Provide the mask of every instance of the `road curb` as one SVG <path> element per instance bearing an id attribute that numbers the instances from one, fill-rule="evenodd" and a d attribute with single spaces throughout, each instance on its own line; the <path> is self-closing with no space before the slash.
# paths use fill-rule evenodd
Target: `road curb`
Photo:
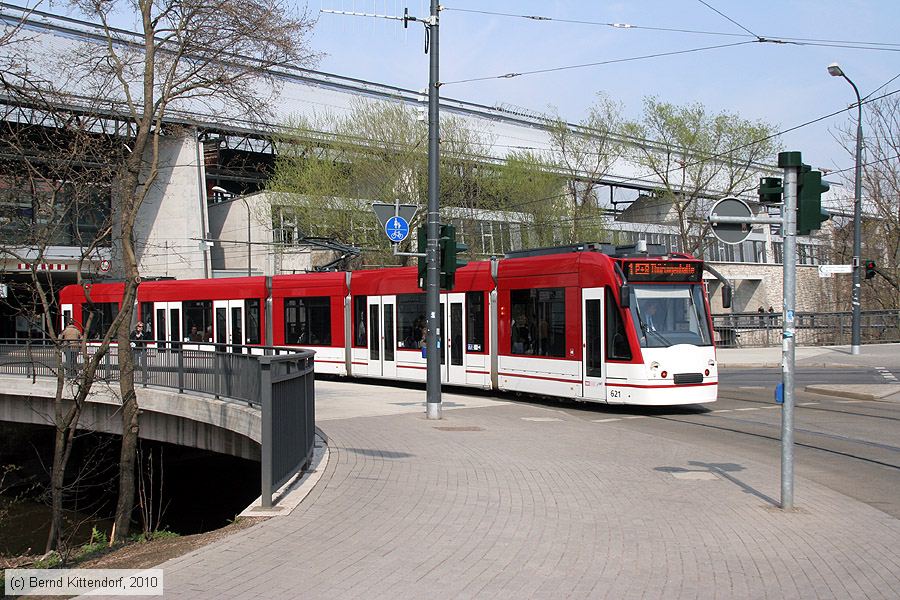
<path id="1" fill-rule="evenodd" d="M 812 385 L 814 386 L 805 386 L 804 391 L 821 395 L 825 395 L 835 397 L 839 397 L 859 400 L 872 401 L 880 399 L 875 394 L 845 390 L 838 390 Z"/>
<path id="2" fill-rule="evenodd" d="M 884 385 L 886 393 L 877 393 L 858 391 L 850 389 L 836 389 L 833 387 L 814 385 L 805 387 L 804 391 L 817 394 L 859 400 L 870 401 L 897 402 L 890 397 L 900 395 L 900 386 L 887 384 L 879 384 Z"/>

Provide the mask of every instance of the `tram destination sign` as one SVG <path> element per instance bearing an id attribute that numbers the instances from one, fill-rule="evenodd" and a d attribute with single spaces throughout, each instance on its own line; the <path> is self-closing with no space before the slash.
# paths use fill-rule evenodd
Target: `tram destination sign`
<path id="1" fill-rule="evenodd" d="M 702 263 L 698 261 L 626 261 L 624 267 L 626 278 L 629 282 L 700 282 L 702 278 Z"/>

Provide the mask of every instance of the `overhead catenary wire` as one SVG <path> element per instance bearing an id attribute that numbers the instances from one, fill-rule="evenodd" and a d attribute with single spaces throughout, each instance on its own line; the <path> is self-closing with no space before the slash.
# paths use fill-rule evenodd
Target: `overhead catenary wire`
<path id="1" fill-rule="evenodd" d="M 679 28 L 646 26 L 637 24 L 604 22 L 578 19 L 568 19 L 537 15 L 518 14 L 484 10 L 444 7 L 443 11 L 450 11 L 516 18 L 536 21 L 608 27 L 623 30 L 641 30 L 714 36 L 751 38 L 755 40 L 762 39 L 770 43 L 798 43 L 798 45 L 843 45 L 840 47 L 859 47 L 859 49 L 895 49 L 900 50 L 900 43 L 878 42 L 870 42 L 854 40 L 841 40 L 787 36 L 761 36 L 751 33 L 740 33 Z"/>
<path id="2" fill-rule="evenodd" d="M 762 40 L 762 38 L 754 32 L 717 9 L 704 0 L 697 0 L 702 4 L 708 8 L 721 16 L 727 20 L 745 31 L 752 36 L 758 39 Z"/>
<path id="3" fill-rule="evenodd" d="M 518 72 L 511 72 L 500 75 L 478 77 L 442 82 L 442 86 L 459 84 L 498 79 L 509 79 L 523 76 L 577 69 L 657 58 L 680 55 L 698 52 L 734 47 L 757 43 L 754 39 L 745 41 L 665 52 L 615 59 L 540 69 Z"/>

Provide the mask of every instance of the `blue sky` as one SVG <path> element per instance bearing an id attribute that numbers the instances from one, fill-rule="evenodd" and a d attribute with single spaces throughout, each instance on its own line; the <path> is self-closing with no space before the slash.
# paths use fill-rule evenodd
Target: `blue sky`
<path id="1" fill-rule="evenodd" d="M 753 0 L 704 0 L 724 17 L 698 0 L 588 1 L 505 1 L 443 0 L 440 28 L 440 77 L 443 96 L 490 105 L 504 103 L 543 112 L 554 109 L 566 120 L 578 122 L 601 91 L 622 104 L 626 118 L 640 117 L 643 96 L 652 95 L 677 104 L 701 103 L 714 112 L 726 110 L 751 120 L 764 120 L 784 130 L 849 106 L 856 99 L 848 82 L 828 75 L 826 65 L 838 61 L 865 96 L 900 73 L 900 3 L 895 0 Z M 414 16 L 428 16 L 428 0 L 297 0 L 319 19 L 312 41 L 315 49 L 326 54 L 318 67 L 325 71 L 418 90 L 427 86 L 428 66 L 421 25 L 412 24 L 405 30 L 399 21 L 318 13 L 323 9 L 402 15 L 405 6 Z M 852 167 L 853 159 L 836 140 L 838 127 L 855 124 L 856 108 L 782 136 L 785 150 L 802 150 L 805 162 L 832 170 Z M 751 43 L 731 47 L 505 79 L 496 78 L 466 83 L 448 83 L 460 80 L 688 50 L 753 40 L 744 28 L 763 38 L 808 38 L 844 42 L 832 45 Z M 550 22 L 468 12 L 481 11 L 550 17 Z M 566 22 L 561 20 L 625 23 L 638 26 L 630 29 Z M 880 94 L 900 89 L 900 76 L 881 90 Z M 680 29 L 733 35 L 686 33 L 643 28 Z"/>

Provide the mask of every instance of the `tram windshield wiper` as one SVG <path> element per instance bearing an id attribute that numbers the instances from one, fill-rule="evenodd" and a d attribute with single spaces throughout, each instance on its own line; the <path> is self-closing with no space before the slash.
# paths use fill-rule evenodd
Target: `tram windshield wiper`
<path id="1" fill-rule="evenodd" d="M 668 339 L 662 334 L 655 329 L 648 327 L 646 323 L 641 322 L 641 327 L 644 332 L 646 338 L 646 333 L 652 333 L 667 346 L 673 346 L 672 342 Z"/>

